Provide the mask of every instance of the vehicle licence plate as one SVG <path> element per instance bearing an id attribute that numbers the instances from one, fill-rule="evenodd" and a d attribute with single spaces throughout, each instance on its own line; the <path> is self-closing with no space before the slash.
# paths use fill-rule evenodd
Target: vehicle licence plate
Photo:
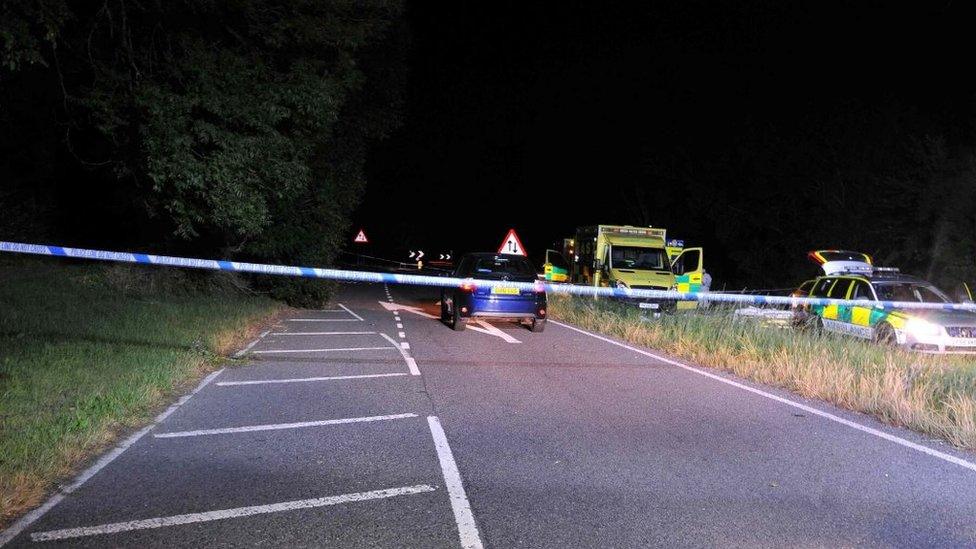
<path id="1" fill-rule="evenodd" d="M 656 303 L 647 303 L 643 302 L 638 304 L 639 308 L 644 309 L 658 309 L 660 304 Z"/>
<path id="2" fill-rule="evenodd" d="M 512 287 L 499 287 L 497 286 L 492 288 L 492 294 L 511 295 L 519 295 L 519 289 Z"/>

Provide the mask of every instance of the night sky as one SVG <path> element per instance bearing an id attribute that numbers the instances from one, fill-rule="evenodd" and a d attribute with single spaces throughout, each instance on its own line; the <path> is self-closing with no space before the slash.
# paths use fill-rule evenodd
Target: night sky
<path id="1" fill-rule="evenodd" d="M 405 124 L 391 138 L 375 147 L 369 162 L 369 188 L 356 216 L 355 229 L 366 228 L 375 254 L 396 255 L 409 247 L 422 247 L 429 253 L 494 249 L 510 226 L 516 228 L 530 251 L 537 252 L 586 223 L 637 223 L 625 194 L 635 185 L 654 186 L 662 193 L 697 193 L 701 189 L 676 187 L 647 178 L 644 165 L 648 158 L 674 155 L 694 161 L 723 155 L 746 130 L 769 127 L 785 132 L 820 114 L 887 99 L 926 114 L 943 133 L 972 134 L 973 87 L 971 66 L 964 53 L 970 45 L 968 21 L 951 2 L 918 2 L 915 7 L 892 8 L 888 3 L 807 4 L 788 2 L 683 2 L 637 7 L 628 3 L 610 7 L 597 3 L 491 3 L 449 7 L 421 1 L 407 4 L 412 39 Z M 713 241 L 707 221 L 686 205 L 676 209 L 662 202 L 652 214 L 672 235 L 710 248 L 717 268 L 729 260 Z"/>

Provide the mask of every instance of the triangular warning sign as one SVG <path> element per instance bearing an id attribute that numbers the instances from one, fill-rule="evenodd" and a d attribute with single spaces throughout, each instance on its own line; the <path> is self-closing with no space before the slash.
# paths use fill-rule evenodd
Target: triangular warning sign
<path id="1" fill-rule="evenodd" d="M 363 229 L 360 229 L 358 233 L 354 239 L 354 243 L 366 244 L 368 241 Z"/>
<path id="2" fill-rule="evenodd" d="M 519 238 L 514 229 L 510 229 L 498 250 L 498 254 L 509 254 L 526 256 L 527 255 Z"/>

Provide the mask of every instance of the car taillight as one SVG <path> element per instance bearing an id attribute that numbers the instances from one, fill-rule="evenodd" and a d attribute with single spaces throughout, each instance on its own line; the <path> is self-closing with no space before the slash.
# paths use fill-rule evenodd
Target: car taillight
<path id="1" fill-rule="evenodd" d="M 473 281 L 466 281 L 461 283 L 460 289 L 465 292 L 471 293 L 475 291 L 477 287 Z"/>
<path id="2" fill-rule="evenodd" d="M 546 314 L 546 309 L 540 309 L 538 314 L 540 315 L 538 316 L 545 316 Z"/>

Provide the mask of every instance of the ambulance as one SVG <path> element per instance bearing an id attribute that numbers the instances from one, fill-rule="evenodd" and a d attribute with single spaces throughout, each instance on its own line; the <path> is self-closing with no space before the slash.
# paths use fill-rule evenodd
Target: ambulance
<path id="1" fill-rule="evenodd" d="M 682 241 L 667 239 L 667 232 L 664 228 L 617 225 L 597 225 L 578 228 L 574 239 L 569 240 L 573 251 L 568 261 L 570 268 L 569 280 L 573 283 L 602 287 L 612 287 L 624 289 L 675 290 L 688 293 L 702 291 L 703 265 L 703 249 L 699 247 L 685 248 Z M 679 302 L 678 309 L 694 308 L 698 302 Z M 642 300 L 651 308 L 658 304 L 658 300 Z"/>

